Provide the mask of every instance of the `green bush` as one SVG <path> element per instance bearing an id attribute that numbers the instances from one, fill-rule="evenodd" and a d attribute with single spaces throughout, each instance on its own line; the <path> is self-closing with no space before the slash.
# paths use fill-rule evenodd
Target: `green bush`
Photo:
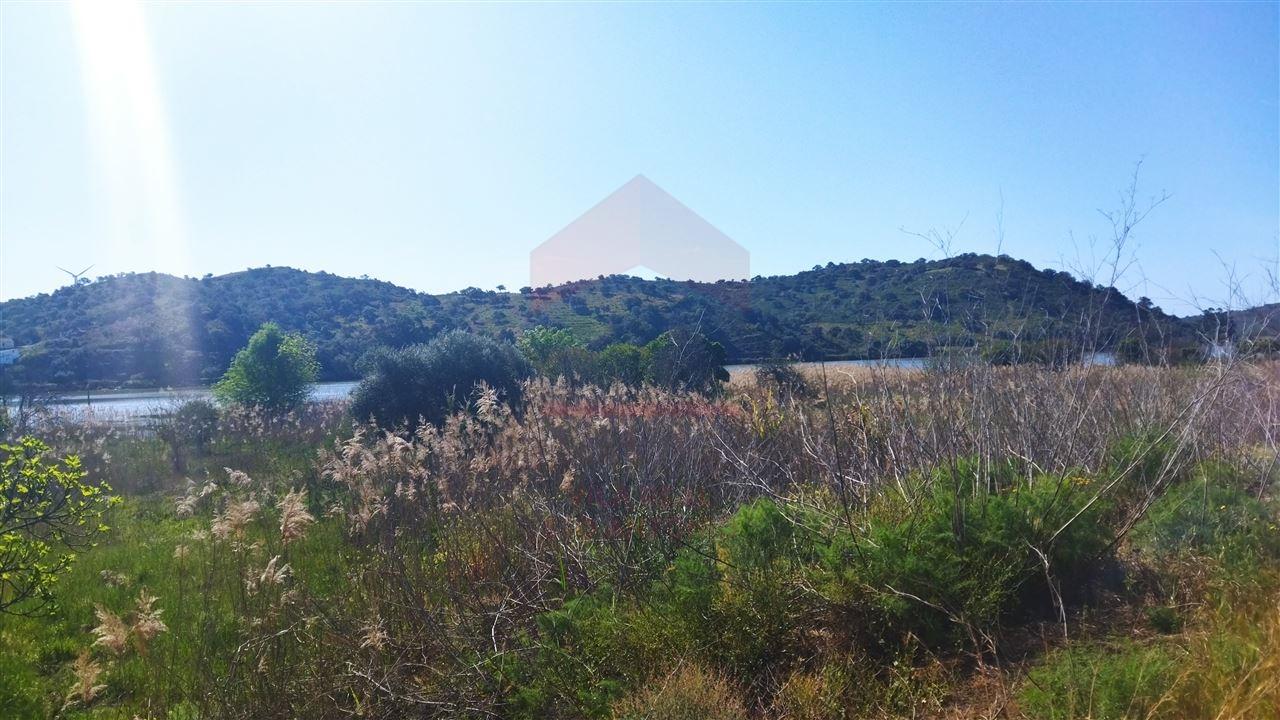
<path id="1" fill-rule="evenodd" d="M 810 535 L 770 499 L 760 499 L 742 506 L 731 518 L 702 537 L 692 539 L 676 557 L 665 577 L 654 585 L 646 603 L 653 615 L 652 626 L 662 625 L 672 652 L 702 657 L 746 682 L 754 680 L 770 665 L 788 666 L 798 654 L 815 597 L 805 592 L 798 581 L 815 557 Z"/>
<path id="2" fill-rule="evenodd" d="M 501 656 L 494 661 L 498 672 L 506 684 L 511 717 L 530 719 L 565 716 L 607 717 L 610 705 L 620 697 L 628 685 L 627 671 L 636 672 L 636 663 L 627 661 L 625 650 L 626 627 L 622 612 L 612 599 L 608 587 L 597 592 L 568 600 L 559 609 L 542 613 L 536 617 L 536 628 L 523 638 L 522 645 L 531 649 L 520 656 Z"/>
<path id="3" fill-rule="evenodd" d="M 299 334 L 285 334 L 276 323 L 266 323 L 251 337 L 246 347 L 237 353 L 225 375 L 214 386 L 214 394 L 221 401 L 238 405 L 262 407 L 274 410 L 286 410 L 302 404 L 308 397 L 310 390 L 309 385 L 315 381 L 319 370 L 314 347 Z"/>
<path id="4" fill-rule="evenodd" d="M 14 444 L 0 444 L 0 612 L 34 612 L 42 605 L 53 601 L 55 584 L 70 571 L 76 559 L 76 550 L 91 547 L 108 529 L 103 520 L 108 508 L 117 501 L 110 495 L 112 488 L 103 482 L 86 482 L 86 474 L 75 454 L 58 459 L 43 442 L 29 436 L 21 438 Z"/>
<path id="5" fill-rule="evenodd" d="M 590 381 L 594 375 L 593 358 L 582 343 L 568 329 L 555 329 L 542 326 L 527 329 L 517 342 L 517 347 L 537 373 L 554 380 L 562 375 L 571 381 Z"/>
<path id="6" fill-rule="evenodd" d="M 1105 507 L 1097 503 L 1053 539 L 1055 533 L 1084 506 L 1088 494 L 1081 489 L 1082 480 L 1042 476 L 998 492 L 984 489 L 997 483 L 950 482 L 947 474 L 931 482 L 932 490 L 913 510 L 880 509 L 872 513 L 866 536 L 835 535 L 822 551 L 827 586 L 848 602 L 863 605 L 873 632 L 881 641 L 911 635 L 933 648 L 945 648 L 977 641 L 980 634 L 992 632 L 1004 616 L 1040 611 L 1052 602 L 1038 549 L 1048 557 L 1052 574 L 1060 586 L 1085 584 L 1111 536 L 1103 519 Z"/>
<path id="7" fill-rule="evenodd" d="M 1170 438 L 1161 439 L 1153 433 L 1124 436 L 1111 443 L 1107 450 L 1107 470 L 1113 476 L 1123 476 L 1123 481 L 1117 494 L 1122 501 L 1142 496 L 1146 489 L 1162 482 L 1176 481 L 1181 476 L 1181 467 L 1174 456 L 1176 449 Z"/>
<path id="8" fill-rule="evenodd" d="M 597 355 L 597 382 L 603 386 L 619 383 L 629 386 L 639 386 L 644 382 L 647 360 L 643 349 L 639 346 L 629 343 L 615 343 L 605 347 Z"/>
<path id="9" fill-rule="evenodd" d="M 1145 719 L 1174 682 L 1179 662 L 1173 650 L 1164 646 L 1143 647 L 1135 644 L 1125 644 L 1113 650 L 1095 647 L 1074 647 L 1053 653 L 1029 673 L 1020 693 L 1020 702 L 1024 713 L 1036 720 L 1074 720 L 1081 718 L 1100 720 Z"/>
<path id="10" fill-rule="evenodd" d="M 352 395 L 352 412 L 357 420 L 364 421 L 373 418 L 384 427 L 402 425 L 416 427 L 420 418 L 439 425 L 450 413 L 469 407 L 477 384 L 483 383 L 496 390 L 503 399 L 514 404 L 520 401 L 521 383 L 533 373 L 530 364 L 512 345 L 458 331 L 452 331 L 435 338 L 431 343 L 396 350 L 384 349 L 374 352 L 363 361 L 365 376 Z"/>
<path id="11" fill-rule="evenodd" d="M 1224 484 L 1225 470 L 1203 467 L 1198 478 L 1175 485 L 1152 504 L 1143 520 L 1134 527 L 1132 537 L 1137 546 L 1156 557 L 1167 557 L 1179 554 L 1211 555 L 1228 562 L 1258 557 L 1280 558 L 1280 533 L 1275 515 L 1265 504 L 1240 489 Z"/>
<path id="12" fill-rule="evenodd" d="M 729 381 L 728 372 L 724 369 L 725 351 L 721 344 L 710 340 L 700 333 L 678 330 L 674 330 L 663 334 L 645 346 L 644 351 L 647 359 L 646 380 L 655 385 L 679 391 L 710 392 L 715 391 L 720 383 Z"/>

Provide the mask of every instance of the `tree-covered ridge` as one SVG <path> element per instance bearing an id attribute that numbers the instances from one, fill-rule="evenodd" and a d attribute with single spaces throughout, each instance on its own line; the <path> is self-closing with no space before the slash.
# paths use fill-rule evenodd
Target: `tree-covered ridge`
<path id="1" fill-rule="evenodd" d="M 938 261 L 833 263 L 793 275 L 704 283 L 611 276 L 551 287 L 499 293 L 474 289 L 434 296 L 380 281 L 270 267 L 196 279 L 154 273 L 124 274 L 0 304 L 0 332 L 24 349 L 22 363 L 9 372 L 27 381 L 69 387 L 183 385 L 216 381 L 260 324 L 274 322 L 287 332 L 298 332 L 315 345 L 322 379 L 355 378 L 357 361 L 373 347 L 423 343 L 449 329 L 462 329 L 511 340 L 535 325 L 566 328 L 594 350 L 615 342 L 648 343 L 671 328 L 694 327 L 724 346 L 729 363 L 784 356 L 821 359 L 925 355 L 942 347 L 1088 341 L 1104 349 L 1117 347 L 1141 325 L 1149 338 L 1164 345 L 1195 342 L 1190 325 L 1145 304 L 1136 304 L 1117 291 L 1087 284 L 1062 271 L 1042 270 L 1010 257 L 967 254 Z"/>

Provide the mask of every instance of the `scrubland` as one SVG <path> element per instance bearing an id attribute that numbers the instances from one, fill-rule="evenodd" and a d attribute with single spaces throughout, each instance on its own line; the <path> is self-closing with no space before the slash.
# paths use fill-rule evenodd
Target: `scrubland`
<path id="1" fill-rule="evenodd" d="M 473 409 L 408 433 L 355 424 L 341 405 L 310 406 L 285 416 L 187 406 L 144 427 L 50 417 L 29 428 L 58 454 L 75 453 L 124 500 L 109 512 L 110 532 L 57 584 L 54 604 L 0 617 L 0 713 L 15 718 L 753 718 L 1280 718 L 1280 535 L 1276 491 L 1280 468 L 1280 363 L 1236 363 L 1181 368 L 992 366 L 741 376 L 712 396 L 617 386 L 608 389 L 531 379 L 517 403 L 479 387 Z"/>

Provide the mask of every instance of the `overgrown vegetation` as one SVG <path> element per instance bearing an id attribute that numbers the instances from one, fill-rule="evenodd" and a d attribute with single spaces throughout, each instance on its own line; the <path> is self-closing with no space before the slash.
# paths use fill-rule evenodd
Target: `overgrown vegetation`
<path id="1" fill-rule="evenodd" d="M 490 353 L 504 373 L 524 361 L 510 348 L 450 335 L 413 353 L 405 382 L 437 378 L 432 422 L 379 429 L 344 407 L 311 405 L 291 414 L 190 403 L 142 428 L 52 415 L 26 427 L 125 494 L 107 542 L 85 553 L 54 588 L 56 608 L 38 616 L 0 618 L 0 703 L 12 717 L 166 717 L 846 718 L 998 716 L 1036 718 L 1270 718 L 1278 702 L 1280 550 L 1275 493 L 1280 370 L 1274 363 L 1177 368 L 1068 366 L 1058 370 L 965 363 L 924 371 L 861 369 L 854 376 L 771 369 L 703 394 L 620 380 L 608 386 L 512 374 L 481 378 L 472 352 Z M 388 376 L 379 386 L 392 401 L 398 380 Z"/>

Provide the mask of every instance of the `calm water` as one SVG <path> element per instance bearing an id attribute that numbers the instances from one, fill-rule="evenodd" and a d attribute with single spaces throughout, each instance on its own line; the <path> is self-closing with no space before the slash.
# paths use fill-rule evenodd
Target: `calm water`
<path id="1" fill-rule="evenodd" d="M 196 399 L 211 399 L 212 393 L 209 387 L 195 388 L 131 390 L 94 392 L 89 394 L 71 393 L 60 395 L 48 403 L 62 411 L 90 410 L 96 414 L 113 417 L 132 417 L 150 415 L 165 411 L 179 403 Z M 342 399 L 348 397 L 356 385 L 356 381 L 314 383 L 311 387 L 311 399 L 318 401 Z"/>
<path id="2" fill-rule="evenodd" d="M 211 390 L 206 387 L 120 391 L 107 391 L 84 394 L 80 393 L 59 395 L 50 405 L 57 405 L 60 410 L 74 412 L 86 410 L 108 417 L 133 417 L 150 415 L 166 411 L 181 402 L 196 399 L 211 399 Z M 828 369 L 837 370 L 842 367 L 888 367 L 910 369 L 923 369 L 927 360 L 920 358 L 888 358 L 882 359 L 832 361 L 825 363 Z M 318 401 L 345 399 L 357 385 L 356 381 L 315 383 L 311 386 L 311 399 Z M 756 364 L 738 364 L 725 366 L 732 373 L 748 372 L 755 368 Z M 1114 358 L 1100 353 L 1092 362 L 1107 365 L 1114 364 Z M 799 366 L 818 367 L 823 363 L 798 363 Z"/>
<path id="3" fill-rule="evenodd" d="M 127 390 L 61 394 L 48 403 L 65 412 L 88 410 L 102 416 L 131 417 L 150 415 L 166 411 L 179 403 L 196 399 L 212 399 L 211 391 L 207 386 L 194 388 Z M 848 366 L 879 366 L 918 369 L 924 367 L 924 359 L 891 358 L 882 360 L 865 360 L 833 361 L 825 364 L 831 369 Z M 311 399 L 318 401 L 344 399 L 350 395 L 356 385 L 356 381 L 316 383 L 312 385 Z M 754 368 L 754 363 L 725 366 L 731 372 L 749 371 Z M 819 363 L 799 363 L 816 367 Z"/>

